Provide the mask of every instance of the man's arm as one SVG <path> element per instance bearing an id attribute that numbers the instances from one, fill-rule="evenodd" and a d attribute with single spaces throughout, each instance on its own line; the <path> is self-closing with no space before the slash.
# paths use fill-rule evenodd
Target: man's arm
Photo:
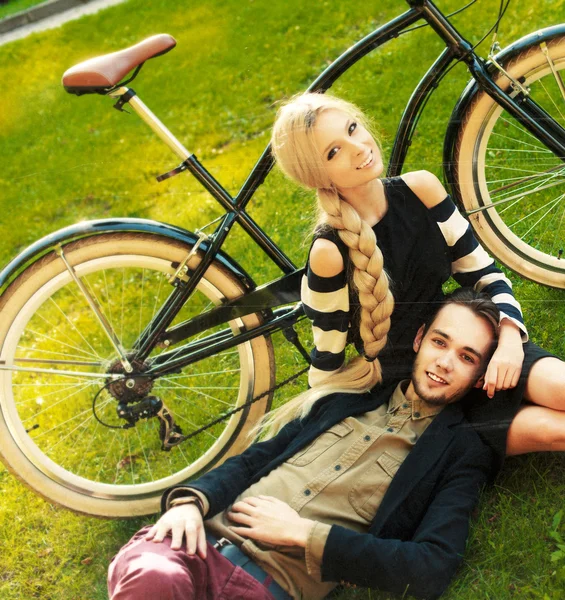
<path id="1" fill-rule="evenodd" d="M 296 420 L 289 423 L 273 438 L 264 442 L 253 444 L 243 453 L 228 460 L 196 481 L 169 488 L 163 495 L 161 503 L 163 515 L 146 535 L 146 539 L 161 542 L 170 533 L 172 537 L 171 549 L 179 549 L 185 537 L 187 552 L 191 554 L 198 553 L 204 560 L 206 556 L 206 545 L 203 521 L 203 516 L 212 516 L 230 505 L 237 496 L 248 487 L 252 477 L 283 452 L 301 429 L 303 425 L 302 421 Z M 176 499 L 195 493 L 201 502 L 170 507 L 169 501 L 172 497 Z"/>
<path id="2" fill-rule="evenodd" d="M 254 476 L 285 451 L 287 447 L 303 427 L 303 421 L 295 420 L 287 424 L 273 439 L 254 444 L 241 454 L 230 458 L 221 465 L 195 480 L 169 488 L 164 492 L 161 504 L 162 512 L 166 512 L 169 498 L 173 495 L 177 498 L 182 496 L 185 489 L 185 494 L 189 494 L 189 488 L 193 488 L 203 494 L 208 502 L 208 510 L 205 517 L 213 516 L 230 505 L 249 485 Z"/>
<path id="3" fill-rule="evenodd" d="M 436 598 L 444 592 L 455 573 L 462 559 L 468 534 L 470 516 L 478 498 L 480 489 L 487 480 L 491 463 L 491 452 L 484 446 L 478 451 L 461 451 L 462 455 L 443 478 L 439 488 L 411 541 L 378 538 L 370 534 L 360 534 L 340 526 L 331 526 L 324 548 L 322 562 L 322 581 L 346 582 L 400 594 L 406 593 L 422 598 Z"/>

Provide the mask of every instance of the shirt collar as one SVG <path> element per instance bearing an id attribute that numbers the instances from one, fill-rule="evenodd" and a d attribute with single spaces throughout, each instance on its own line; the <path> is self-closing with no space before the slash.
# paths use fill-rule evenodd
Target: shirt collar
<path id="1" fill-rule="evenodd" d="M 411 419 L 416 420 L 421 419 L 437 415 L 442 410 L 443 406 L 433 406 L 417 398 L 412 402 L 406 398 L 404 391 L 406 390 L 410 380 L 403 380 L 398 384 L 389 400 L 389 404 L 388 413 L 394 413 L 401 409 L 411 409 Z"/>

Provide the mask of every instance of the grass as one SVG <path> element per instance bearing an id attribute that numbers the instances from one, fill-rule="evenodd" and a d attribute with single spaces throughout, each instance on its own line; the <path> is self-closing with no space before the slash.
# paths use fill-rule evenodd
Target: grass
<path id="1" fill-rule="evenodd" d="M 9 0 L 7 3 L 0 5 L 0 19 L 7 17 L 30 8 L 36 5 L 46 1 L 47 0 Z"/>
<path id="2" fill-rule="evenodd" d="M 0 156 L 4 157 L 0 181 L 1 238 L 0 263 L 6 264 L 15 254 L 43 235 L 83 219 L 125 216 L 151 218 L 195 229 L 219 215 L 218 207 L 189 177 L 179 176 L 157 185 L 153 176 L 176 166 L 176 160 L 135 117 L 112 111 L 108 100 L 97 97 L 72 97 L 63 93 L 59 80 L 63 70 L 88 57 L 121 48 L 162 30 L 175 35 L 179 46 L 167 56 L 147 62 L 133 88 L 230 191 L 236 190 L 267 142 L 277 100 L 303 89 L 325 65 L 359 38 L 406 8 L 400 0 L 384 0 L 369 10 L 365 4 L 320 0 L 310 2 L 197 0 L 188 9 L 171 0 L 148 3 L 132 0 L 99 13 L 0 47 L 0 80 L 19 82 L 4 89 L 0 117 Z M 485 493 L 477 516 L 464 566 L 445 597 L 449 599 L 562 598 L 563 581 L 559 563 L 550 562 L 556 543 L 550 534 L 554 516 L 563 506 L 563 457 L 559 454 L 510 459 L 495 487 Z M 104 600 L 108 560 L 147 519 L 105 521 L 81 516 L 50 506 L 1 469 L 0 474 L 0 599 Z M 390 148 L 401 110 L 419 78 L 441 48 L 427 29 L 391 42 L 350 70 L 333 89 L 368 110 L 380 126 L 385 149 Z M 252 202 L 251 214 L 297 263 L 303 262 L 307 246 L 296 241 L 306 238 L 312 219 L 310 195 L 297 190 L 276 173 L 262 187 Z M 468 74 L 458 66 L 427 107 L 409 154 L 406 169 L 426 168 L 441 175 L 442 132 Z M 511 274 L 533 340 L 565 357 L 565 307 L 563 291 L 548 290 Z M 558 22 L 565 6 L 564 0 L 544 0 L 537 5 L 517 0 L 499 30 L 503 45 L 534 29 Z M 266 281 L 278 274 L 238 230 L 226 247 L 258 281 Z M 480 0 L 475 8 L 453 21 L 474 42 L 496 18 L 497 5 Z M 295 371 L 299 361 L 278 338 L 274 340 L 279 380 Z M 388 595 L 364 590 L 338 592 L 339 599 L 384 599 Z M 277 403 L 292 395 L 304 384 L 303 380 L 279 393 Z M 455 0 L 438 3 L 446 12 L 460 6 Z"/>

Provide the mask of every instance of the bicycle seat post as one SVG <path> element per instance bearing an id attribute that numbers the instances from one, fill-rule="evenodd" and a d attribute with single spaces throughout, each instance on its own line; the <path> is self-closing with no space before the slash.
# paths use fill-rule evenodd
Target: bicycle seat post
<path id="1" fill-rule="evenodd" d="M 134 111 L 158 136 L 183 162 L 193 155 L 187 150 L 172 133 L 144 103 L 131 88 L 125 87 L 121 87 L 107 94 L 111 97 L 123 101 L 119 104 L 129 104 Z"/>

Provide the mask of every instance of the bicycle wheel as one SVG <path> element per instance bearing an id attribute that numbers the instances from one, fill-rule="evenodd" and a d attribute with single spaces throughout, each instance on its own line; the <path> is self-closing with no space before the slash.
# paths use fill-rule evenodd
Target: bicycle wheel
<path id="1" fill-rule="evenodd" d="M 565 288 L 565 164 L 485 93 L 477 93 L 463 118 L 456 146 L 456 190 L 478 237 L 494 256 L 511 269 L 527 278 L 552 287 Z M 547 44 L 547 56 L 544 52 L 546 47 L 536 42 L 503 66 L 507 71 L 529 89 L 533 100 L 537 103 L 561 125 L 565 128 L 565 90 L 562 73 L 565 68 L 565 38 L 557 38 Z M 507 78 L 500 74 L 498 81 L 503 89 L 509 84 Z"/>
<path id="2" fill-rule="evenodd" d="M 269 395 L 168 452 L 161 450 L 158 419 L 139 420 L 131 429 L 109 427 L 125 423 L 117 417 L 117 402 L 108 389 L 108 376 L 119 364 L 116 352 L 60 257 L 52 252 L 25 270 L 11 285 L 0 299 L 0 340 L 2 368 L 0 372 L 0 451 L 2 460 L 13 473 L 45 498 L 78 512 L 102 516 L 125 517 L 157 512 L 163 489 L 194 476 L 232 454 L 242 451 L 248 443 L 247 431 L 270 407 Z M 70 243 L 64 249 L 65 257 L 95 299 L 124 349 L 128 350 L 172 289 L 166 278 L 191 250 L 187 245 L 163 237 L 132 233 L 110 233 Z M 160 398 L 186 435 L 229 410 L 270 389 L 274 378 L 274 359 L 270 339 L 259 337 L 147 384 L 150 395 Z M 225 300 L 242 295 L 246 288 L 230 273 L 214 261 L 175 320 L 183 321 Z M 260 320 L 256 314 L 229 322 L 233 331 L 256 326 Z M 200 259 L 195 254 L 188 265 L 193 269 Z M 93 413 L 94 397 L 97 417 Z"/>

